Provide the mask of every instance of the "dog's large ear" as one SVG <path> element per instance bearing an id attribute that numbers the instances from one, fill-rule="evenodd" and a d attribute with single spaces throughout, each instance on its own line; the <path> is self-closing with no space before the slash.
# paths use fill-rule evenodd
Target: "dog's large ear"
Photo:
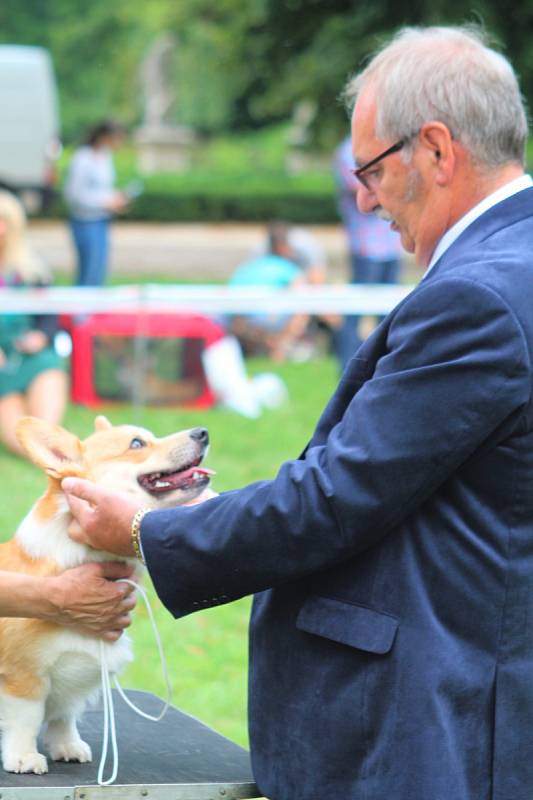
<path id="1" fill-rule="evenodd" d="M 52 478 L 61 479 L 65 477 L 82 474 L 81 456 L 82 452 L 81 444 L 78 438 L 61 427 L 34 417 L 23 417 L 16 423 L 16 437 L 30 460 L 40 467 Z"/>
<path id="2" fill-rule="evenodd" d="M 95 418 L 94 428 L 95 426 L 95 432 L 102 432 L 110 429 L 113 427 L 110 421 L 104 415 L 100 415 Z"/>

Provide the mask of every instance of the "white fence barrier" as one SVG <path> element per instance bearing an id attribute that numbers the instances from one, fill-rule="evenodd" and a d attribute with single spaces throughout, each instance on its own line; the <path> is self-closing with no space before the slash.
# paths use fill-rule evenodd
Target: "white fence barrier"
<path id="1" fill-rule="evenodd" d="M 263 312 L 326 314 L 330 313 L 370 315 L 384 315 L 397 305 L 414 287 L 397 285 L 367 284 L 331 285 L 284 290 L 259 287 L 238 287 L 207 285 L 180 285 L 147 284 L 105 288 L 63 287 L 0 289 L 0 313 L 30 313 L 77 314 L 123 312 L 195 313 L 210 316 Z"/>

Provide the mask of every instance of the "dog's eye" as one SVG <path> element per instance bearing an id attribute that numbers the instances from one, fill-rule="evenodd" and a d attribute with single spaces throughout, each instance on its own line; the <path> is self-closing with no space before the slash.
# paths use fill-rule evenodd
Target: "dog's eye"
<path id="1" fill-rule="evenodd" d="M 134 437 L 131 441 L 129 447 L 131 449 L 135 449 L 142 448 L 146 446 L 146 443 L 141 439 L 137 437 Z"/>

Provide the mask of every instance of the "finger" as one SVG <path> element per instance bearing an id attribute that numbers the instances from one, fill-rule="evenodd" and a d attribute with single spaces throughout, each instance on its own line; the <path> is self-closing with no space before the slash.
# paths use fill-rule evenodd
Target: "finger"
<path id="1" fill-rule="evenodd" d="M 137 602 L 137 599 L 135 594 L 133 594 L 125 598 L 123 605 L 124 611 L 128 611 L 132 610 L 135 606 Z"/>
<path id="2" fill-rule="evenodd" d="M 123 630 L 113 630 L 115 631 L 111 631 L 105 632 L 102 636 L 102 638 L 108 641 L 116 641 L 119 639 L 123 632 Z"/>
<path id="3" fill-rule="evenodd" d="M 75 519 L 77 524 L 69 525 L 68 533 L 74 541 L 82 542 L 86 541 L 82 530 L 85 528 L 94 512 L 83 499 L 81 500 L 76 497 L 67 495 L 67 501 L 71 512 Z"/>
<path id="4" fill-rule="evenodd" d="M 99 564 L 102 576 L 110 580 L 130 579 L 134 576 L 135 570 L 135 566 L 119 561 L 106 561 Z M 127 593 L 133 591 L 133 587 L 125 583 L 121 585 L 129 591 Z"/>
<path id="5" fill-rule="evenodd" d="M 124 607 L 129 606 L 132 596 L 134 599 L 134 606 L 136 601 L 135 598 L 136 597 L 134 588 L 130 584 L 123 587 L 118 585 L 118 583 L 113 584 L 117 587 L 120 593 L 120 599 Z"/>
<path id="6" fill-rule="evenodd" d="M 73 539 L 78 541 L 83 536 L 81 528 L 77 520 L 73 517 L 68 527 L 67 531 L 69 536 Z"/>
<path id="7" fill-rule="evenodd" d="M 67 477 L 63 480 L 61 485 L 63 490 L 67 495 L 67 499 L 74 497 L 84 500 L 93 505 L 97 504 L 100 499 L 105 495 L 105 491 L 92 482 L 78 478 Z"/>
<path id="8" fill-rule="evenodd" d="M 93 511 L 93 507 L 86 501 L 78 498 L 75 495 L 66 495 L 67 502 L 71 511 L 76 513 L 77 517 L 84 513 L 91 512 Z"/>

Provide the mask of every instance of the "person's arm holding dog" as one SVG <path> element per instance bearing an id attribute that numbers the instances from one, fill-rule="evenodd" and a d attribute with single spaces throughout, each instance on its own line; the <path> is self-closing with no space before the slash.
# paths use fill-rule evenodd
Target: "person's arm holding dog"
<path id="1" fill-rule="evenodd" d="M 127 500 L 117 493 L 105 489 L 91 481 L 68 477 L 61 482 L 71 511 L 78 524 L 70 526 L 69 535 L 73 540 L 90 546 L 95 549 L 113 553 L 118 556 L 131 557 L 136 555 L 132 539 L 132 526 L 135 515 L 140 509 L 138 505 Z M 183 507 L 196 505 L 217 496 L 216 492 L 207 487 L 198 497 L 187 503 Z"/>
<path id="2" fill-rule="evenodd" d="M 136 603 L 132 585 L 116 581 L 121 578 L 131 578 L 134 569 L 124 564 L 109 562 L 85 564 L 68 570 L 56 576 L 37 576 L 11 572 L 0 572 L 0 615 L 4 617 L 25 617 L 42 619 L 59 625 L 78 629 L 89 635 L 98 636 L 110 641 L 117 640 L 131 621 L 130 612 Z"/>
<path id="3" fill-rule="evenodd" d="M 138 503 L 132 502 L 117 493 L 105 489 L 89 480 L 68 477 L 62 481 L 62 487 L 75 522 L 69 526 L 69 535 L 74 541 L 89 545 L 92 549 L 110 552 L 120 557 L 136 557 L 131 534 L 132 526 L 135 515 L 140 509 Z"/>

